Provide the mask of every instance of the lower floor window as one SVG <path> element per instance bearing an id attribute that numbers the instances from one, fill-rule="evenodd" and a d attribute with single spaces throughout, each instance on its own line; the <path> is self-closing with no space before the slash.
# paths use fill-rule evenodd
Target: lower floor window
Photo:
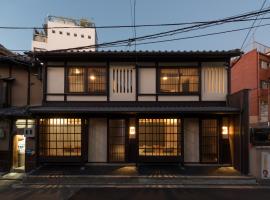
<path id="1" fill-rule="evenodd" d="M 180 119 L 139 119 L 139 156 L 181 156 L 181 136 L 180 138 L 181 128 Z"/>
<path id="2" fill-rule="evenodd" d="M 81 156 L 81 146 L 82 124 L 82 120 L 78 118 L 51 118 L 49 119 L 40 119 L 39 138 L 39 144 L 40 156 L 60 156 L 58 157 L 67 156 Z"/>

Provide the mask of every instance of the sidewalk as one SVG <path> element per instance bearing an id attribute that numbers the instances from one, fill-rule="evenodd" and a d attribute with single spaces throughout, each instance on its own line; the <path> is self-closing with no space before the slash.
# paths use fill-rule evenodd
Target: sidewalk
<path id="1" fill-rule="evenodd" d="M 129 187 L 158 185 L 162 186 L 183 185 L 211 185 L 213 186 L 218 185 L 222 186 L 223 185 L 258 185 L 255 178 L 247 176 L 242 176 L 235 170 L 229 167 L 209 167 L 196 166 L 182 167 L 178 165 L 162 166 L 141 165 L 137 167 L 134 165 L 102 165 L 98 166 L 90 165 L 83 168 L 76 166 L 69 166 L 65 167 L 55 166 L 44 166 L 23 178 L 23 184 L 28 185 L 46 185 L 69 186 L 75 185 L 80 186 L 105 187 L 112 186 L 125 186 Z"/>

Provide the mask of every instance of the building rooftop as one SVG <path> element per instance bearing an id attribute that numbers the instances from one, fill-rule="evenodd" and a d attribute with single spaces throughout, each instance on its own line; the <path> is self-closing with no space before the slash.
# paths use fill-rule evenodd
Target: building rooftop
<path id="1" fill-rule="evenodd" d="M 217 51 L 219 50 L 213 51 L 147 51 L 149 50 L 143 51 L 89 51 L 77 50 L 66 50 L 44 51 L 26 52 L 28 55 L 37 57 L 41 60 L 60 59 L 66 58 L 67 54 L 70 59 L 80 59 L 78 58 L 89 59 L 101 60 L 108 59 L 121 59 L 132 60 L 136 59 L 137 61 L 148 60 L 158 59 L 159 60 L 165 59 L 173 61 L 173 60 L 182 59 L 182 60 L 187 59 L 192 59 L 196 56 L 196 59 L 221 59 L 225 58 L 228 59 L 232 57 L 236 57 L 242 54 L 239 49 L 232 49 L 234 50 L 222 51 Z"/>

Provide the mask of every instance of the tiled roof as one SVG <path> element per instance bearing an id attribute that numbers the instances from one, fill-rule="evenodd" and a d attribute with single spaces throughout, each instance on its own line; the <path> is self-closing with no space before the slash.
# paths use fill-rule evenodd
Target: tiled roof
<path id="1" fill-rule="evenodd" d="M 16 116 L 26 116 L 27 114 L 27 108 L 25 107 L 11 107 L 7 108 L 0 108 L 0 117 Z"/>
<path id="2" fill-rule="evenodd" d="M 102 53 L 100 54 L 107 53 L 117 53 L 115 54 L 124 53 L 128 53 L 132 54 L 136 53 L 149 54 L 147 53 L 154 54 L 161 54 L 159 53 L 166 54 L 209 54 L 236 53 L 240 54 L 241 53 L 240 49 L 224 50 L 208 50 L 210 51 L 204 50 L 200 50 L 192 51 L 194 50 L 189 51 L 183 50 L 184 51 L 178 50 L 162 50 L 164 51 L 158 50 L 142 50 L 132 51 L 126 50 L 128 51 L 118 50 L 98 50 L 92 51 L 80 49 L 74 49 L 66 50 L 62 49 L 64 50 L 60 50 L 44 51 L 44 50 L 32 52 L 26 52 L 29 54 L 41 54 L 60 53 L 86 53 L 91 54 Z"/>

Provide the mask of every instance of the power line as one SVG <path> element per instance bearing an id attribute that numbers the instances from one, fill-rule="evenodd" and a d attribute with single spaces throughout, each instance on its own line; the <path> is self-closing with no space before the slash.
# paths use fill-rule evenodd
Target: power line
<path id="1" fill-rule="evenodd" d="M 252 24 L 252 25 L 247 34 L 245 37 L 245 38 L 242 44 L 240 49 L 242 50 L 243 47 L 252 29 L 252 26 L 253 28 L 255 24 L 259 15 L 257 15 L 255 19 Z M 262 10 L 267 0 L 264 0 L 264 1 L 260 9 L 260 12 Z"/>
<path id="2" fill-rule="evenodd" d="M 210 33 L 197 35 L 185 37 L 171 39 L 165 40 L 153 41 L 151 42 L 137 43 L 137 45 L 143 45 L 157 43 L 169 42 L 174 41 L 181 40 L 192 39 L 197 38 L 210 36 L 224 34 L 228 33 L 241 31 L 250 29 L 252 27 L 251 26 L 243 28 L 235 29 L 224 31 Z M 118 45 L 108 45 L 103 47 L 101 46 L 100 48 L 117 47 L 121 47 L 126 45 L 120 44 Z M 265 24 L 254 26 L 253 25 L 252 29 L 255 28 L 261 27 L 270 26 L 270 23 L 266 24 Z M 15 50 L 9 50 L 12 51 L 29 51 L 27 50 L 22 50 L 19 49 Z M 103 45 L 101 44 L 100 44 L 98 45 Z M 15 54 L 14 58 L 16 56 Z"/>
<path id="3" fill-rule="evenodd" d="M 0 29 L 19 30 L 30 30 L 37 29 L 37 30 L 41 29 L 45 30 L 52 29 L 82 29 L 89 28 L 104 29 L 109 28 L 107 29 L 120 28 L 132 28 L 135 26 L 133 25 L 117 25 L 113 26 L 102 26 L 84 27 L 75 27 L 69 26 L 57 27 L 36 27 L 32 26 L 28 27 L 24 26 L 0 26 Z M 147 24 L 135 25 L 136 28 L 147 27 L 153 27 L 172 26 L 193 25 L 194 24 L 203 24 L 212 21 L 193 21 L 195 22 L 190 22 L 172 23 L 154 24 Z M 232 20 L 234 21 L 227 20 L 227 22 L 241 22 L 252 21 L 256 19 L 256 18 L 251 18 L 247 19 L 242 19 Z M 270 19 L 270 17 L 263 17 L 261 18 L 257 18 L 258 19 L 256 20 L 261 20 Z"/>
<path id="4" fill-rule="evenodd" d="M 152 39 L 160 37 L 164 37 L 169 35 L 178 34 L 180 30 L 181 32 L 185 31 L 185 32 L 204 28 L 209 26 L 212 25 L 218 25 L 230 22 L 233 22 L 234 20 L 243 19 L 254 16 L 255 15 L 260 15 L 264 13 L 270 12 L 270 8 L 259 11 L 255 11 L 231 17 L 224 18 L 219 20 L 209 21 L 207 23 L 195 25 L 167 31 L 157 33 L 138 37 L 126 39 L 124 40 L 119 40 L 111 42 L 107 42 L 95 45 L 77 47 L 75 48 L 62 49 L 56 50 L 53 51 L 60 51 L 69 50 L 82 49 L 94 47 L 100 47 L 110 45 L 115 45 L 124 44 L 128 42 L 130 43 L 136 41 L 140 41 L 148 39 Z"/>

